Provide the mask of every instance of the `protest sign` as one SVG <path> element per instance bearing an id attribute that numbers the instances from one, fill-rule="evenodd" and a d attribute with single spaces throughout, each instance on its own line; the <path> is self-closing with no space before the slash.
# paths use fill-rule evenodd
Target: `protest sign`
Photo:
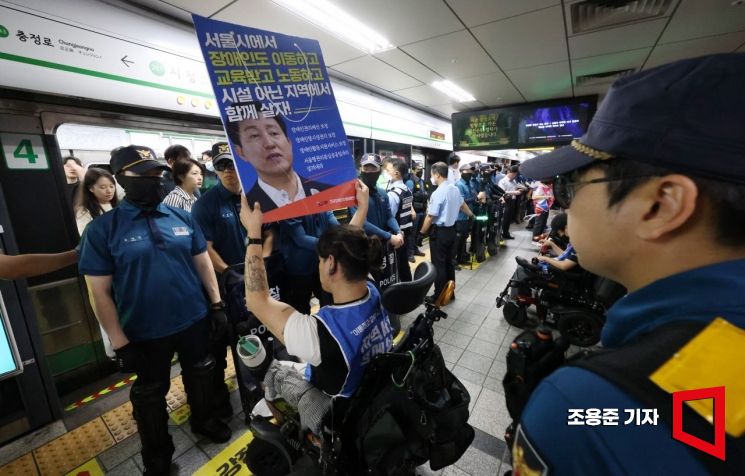
<path id="1" fill-rule="evenodd" d="M 218 21 L 193 15 L 196 31 L 242 186 L 250 204 L 259 202 L 266 222 L 301 216 L 354 205 L 356 172 L 318 41 Z"/>

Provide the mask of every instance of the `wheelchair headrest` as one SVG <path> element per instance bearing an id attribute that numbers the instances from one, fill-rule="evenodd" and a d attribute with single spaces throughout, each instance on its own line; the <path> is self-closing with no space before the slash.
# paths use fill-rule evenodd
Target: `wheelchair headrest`
<path id="1" fill-rule="evenodd" d="M 433 265 L 428 262 L 422 262 L 417 267 L 414 273 L 413 281 L 407 282 L 400 282 L 392 285 L 384 290 L 381 297 L 383 306 L 388 312 L 400 315 L 408 313 L 417 308 L 423 301 L 435 279 L 436 275 L 436 271 Z"/>

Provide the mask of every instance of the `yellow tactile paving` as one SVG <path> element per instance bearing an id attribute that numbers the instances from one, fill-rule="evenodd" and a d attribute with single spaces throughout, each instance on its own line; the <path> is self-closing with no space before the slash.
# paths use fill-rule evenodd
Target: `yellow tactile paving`
<path id="1" fill-rule="evenodd" d="M 28 453 L 1 467 L 0 468 L 0 475 L 6 476 L 33 475 L 39 475 L 32 453 Z"/>
<path id="2" fill-rule="evenodd" d="M 71 431 L 33 451 L 34 457 L 42 476 L 53 475 L 61 475 L 84 463 L 115 444 L 114 439 L 101 418 L 97 418 Z"/>
<path id="3" fill-rule="evenodd" d="M 190 415 L 190 408 L 188 404 L 185 404 L 169 413 L 169 417 L 172 422 L 177 425 L 181 425 L 182 424 L 189 419 Z"/>
<path id="4" fill-rule="evenodd" d="M 125 439 L 138 431 L 136 423 L 132 415 L 132 406 L 129 401 L 103 414 L 102 418 L 117 443 Z"/>
<path id="5" fill-rule="evenodd" d="M 237 376 L 236 375 L 236 373 L 234 363 L 230 349 L 228 349 L 228 358 L 226 359 L 227 363 L 227 366 L 225 370 L 224 375 L 226 379 Z"/>
<path id="6" fill-rule="evenodd" d="M 166 401 L 169 408 L 172 411 L 182 406 L 187 403 L 186 395 L 181 375 L 180 375 L 171 379 L 171 383 L 169 391 L 166 397 Z"/>

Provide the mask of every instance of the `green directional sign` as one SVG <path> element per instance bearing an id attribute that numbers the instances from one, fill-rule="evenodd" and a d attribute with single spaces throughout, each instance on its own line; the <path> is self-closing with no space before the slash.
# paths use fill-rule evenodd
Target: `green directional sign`
<path id="1" fill-rule="evenodd" d="M 1 25 L 0 26 L 0 38 L 5 38 L 9 36 L 9 32 L 7 28 L 5 26 Z"/>

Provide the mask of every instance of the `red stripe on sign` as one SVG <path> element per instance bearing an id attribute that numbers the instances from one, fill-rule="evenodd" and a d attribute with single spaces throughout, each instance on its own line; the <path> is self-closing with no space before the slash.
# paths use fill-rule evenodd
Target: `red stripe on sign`
<path id="1" fill-rule="evenodd" d="M 319 193 L 263 214 L 263 222 L 265 223 L 327 211 L 355 206 L 356 202 L 356 197 L 355 186 L 357 178 L 346 183 L 338 185 Z"/>

